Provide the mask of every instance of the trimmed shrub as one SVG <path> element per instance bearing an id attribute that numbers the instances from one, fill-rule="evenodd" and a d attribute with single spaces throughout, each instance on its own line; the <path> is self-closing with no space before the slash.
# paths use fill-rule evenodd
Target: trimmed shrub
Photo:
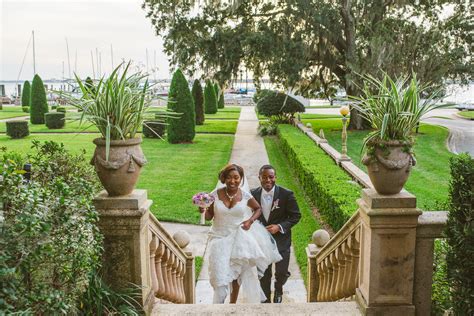
<path id="1" fill-rule="evenodd" d="M 448 245 L 447 258 L 447 269 L 448 279 L 450 286 L 453 310 L 455 315 L 474 315 L 474 309 L 474 213 L 473 209 L 474 203 L 474 160 L 466 153 L 455 157 L 451 158 L 450 163 L 451 171 L 450 194 L 450 203 L 446 233 Z"/>
<path id="2" fill-rule="evenodd" d="M 274 117 L 279 122 L 289 122 L 296 112 L 305 112 L 305 108 L 303 104 L 297 100 L 286 94 L 278 92 L 277 94 L 270 93 L 260 99 L 257 104 L 257 112 L 267 117 Z"/>
<path id="3" fill-rule="evenodd" d="M 2 299 L 0 299 L 0 309 L 6 314 L 50 315 L 63 314 L 77 314 L 78 302 L 87 288 L 90 274 L 99 266 L 102 240 L 97 226 L 98 214 L 91 203 L 99 188 L 96 174 L 83 155 L 73 155 L 68 153 L 63 146 L 53 142 L 40 143 L 34 140 L 32 151 L 27 160 L 19 154 L 9 151 L 0 156 L 0 162 L 2 166 L 3 183 L 0 187 L 0 198 L 3 202 L 2 238 L 0 238 L 1 264 L 0 282 L 2 286 Z M 29 162 L 32 166 L 31 181 L 26 183 L 18 170 L 23 169 L 24 162 Z"/>
<path id="4" fill-rule="evenodd" d="M 93 94 L 95 94 L 95 87 L 92 79 L 88 76 L 85 80 L 85 84 L 84 84 L 87 89 Z"/>
<path id="5" fill-rule="evenodd" d="M 48 112 L 48 106 L 46 96 L 45 88 L 42 80 L 39 75 L 35 75 L 32 83 L 31 90 L 31 101 L 30 120 L 32 124 L 44 124 L 44 114 Z"/>
<path id="6" fill-rule="evenodd" d="M 259 100 L 268 95 L 274 94 L 274 95 L 278 94 L 278 92 L 274 90 L 264 89 L 260 89 L 262 90 L 259 90 L 254 94 L 253 99 L 254 103 L 257 104 Z"/>
<path id="7" fill-rule="evenodd" d="M 202 87 L 199 80 L 197 79 L 196 79 L 193 84 L 192 90 L 192 94 L 195 106 L 196 121 L 196 125 L 203 125 L 205 120 L 204 109 L 204 99 Z"/>
<path id="8" fill-rule="evenodd" d="M 65 125 L 65 113 L 61 112 L 52 112 L 50 113 L 46 113 L 45 116 L 45 123 L 49 130 L 50 129 L 60 129 L 64 127 Z"/>
<path id="9" fill-rule="evenodd" d="M 169 96 L 168 109 L 177 113 L 181 113 L 180 118 L 169 118 L 167 128 L 167 138 L 170 143 L 181 143 L 192 142 L 195 136 L 195 112 L 194 103 L 188 83 L 180 69 L 177 69 L 173 76 L 169 92 Z"/>
<path id="10" fill-rule="evenodd" d="M 338 167 L 331 157 L 326 154 L 323 150 L 315 145 L 310 139 L 300 132 L 297 128 L 290 125 L 278 125 L 278 134 L 281 141 L 281 147 L 307 194 L 314 204 L 318 206 L 319 211 L 325 222 L 329 224 L 335 231 L 339 230 L 355 212 L 358 208 L 356 201 L 360 196 L 360 186 L 352 181 L 351 177 Z"/>
<path id="11" fill-rule="evenodd" d="M 218 100 L 218 109 L 223 109 L 225 108 L 225 104 L 224 95 L 223 91 L 222 91 Z"/>
<path id="12" fill-rule="evenodd" d="M 54 104 L 56 105 L 52 105 L 51 108 L 53 110 L 57 109 L 58 105 Z"/>
<path id="13" fill-rule="evenodd" d="M 210 80 L 206 80 L 206 85 L 204 91 L 204 106 L 205 114 L 213 114 L 217 113 L 217 99 L 214 87 Z"/>
<path id="14" fill-rule="evenodd" d="M 26 113 L 29 113 L 30 111 L 30 107 L 26 106 L 22 106 L 22 111 Z"/>
<path id="15" fill-rule="evenodd" d="M 143 135 L 148 138 L 161 138 L 165 135 L 166 127 L 162 122 L 154 121 L 144 121 L 143 127 L 142 130 Z"/>
<path id="16" fill-rule="evenodd" d="M 66 108 L 65 107 L 61 107 L 59 106 L 57 107 L 56 108 L 56 112 L 60 112 L 65 113 L 66 112 Z"/>
<path id="17" fill-rule="evenodd" d="M 28 121 L 22 120 L 13 120 L 9 121 L 6 121 L 6 134 L 12 138 L 17 139 L 23 138 L 29 135 L 29 132 Z"/>
<path id="18" fill-rule="evenodd" d="M 30 81 L 25 81 L 24 83 L 21 102 L 23 108 L 24 107 L 30 107 L 31 90 L 31 86 L 29 82 Z"/>

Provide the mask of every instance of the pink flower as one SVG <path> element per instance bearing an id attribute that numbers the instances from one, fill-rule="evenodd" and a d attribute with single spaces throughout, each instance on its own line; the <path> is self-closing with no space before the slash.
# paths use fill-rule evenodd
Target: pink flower
<path id="1" fill-rule="evenodd" d="M 272 207 L 271 210 L 272 211 L 279 208 L 279 199 L 276 199 L 274 202 Z"/>
<path id="2" fill-rule="evenodd" d="M 214 202 L 215 198 L 211 195 L 205 192 L 201 192 L 196 194 L 192 197 L 192 200 L 193 204 L 198 206 L 199 207 L 203 208 L 207 208 Z"/>

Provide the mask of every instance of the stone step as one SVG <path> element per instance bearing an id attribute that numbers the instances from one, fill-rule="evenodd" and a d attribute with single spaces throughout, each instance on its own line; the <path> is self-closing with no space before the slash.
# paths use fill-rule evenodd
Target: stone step
<path id="1" fill-rule="evenodd" d="M 350 302 L 329 302 L 307 303 L 270 304 L 204 304 L 200 305 L 190 304 L 156 304 L 151 315 L 169 316 L 200 315 L 213 316 L 242 315 L 248 316 L 251 315 L 266 315 L 270 316 L 283 315 L 299 316 L 308 315 L 337 315 L 343 316 L 362 315 L 356 303 L 352 301 Z"/>

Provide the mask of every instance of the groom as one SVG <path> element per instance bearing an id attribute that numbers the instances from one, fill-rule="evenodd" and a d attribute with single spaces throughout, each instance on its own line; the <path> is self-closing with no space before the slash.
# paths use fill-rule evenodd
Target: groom
<path id="1" fill-rule="evenodd" d="M 275 185 L 276 177 L 276 170 L 270 165 L 263 165 L 259 171 L 259 179 L 262 186 L 251 190 L 253 197 L 258 201 L 262 208 L 262 214 L 259 219 L 261 222 L 272 235 L 276 241 L 279 252 L 283 259 L 279 262 L 275 264 L 275 282 L 274 286 L 275 290 L 273 303 L 282 303 L 283 286 L 291 274 L 288 270 L 289 264 L 291 240 L 291 227 L 300 221 L 301 216 L 297 202 L 292 191 L 279 186 Z M 270 303 L 272 268 L 272 264 L 268 267 L 260 281 L 261 287 L 268 299 L 263 303 Z"/>

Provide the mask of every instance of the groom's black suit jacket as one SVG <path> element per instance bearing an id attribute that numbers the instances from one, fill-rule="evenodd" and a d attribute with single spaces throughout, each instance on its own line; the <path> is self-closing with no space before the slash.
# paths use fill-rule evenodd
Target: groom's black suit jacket
<path id="1" fill-rule="evenodd" d="M 259 219 L 264 226 L 275 224 L 281 225 L 284 233 L 278 232 L 276 234 L 272 235 L 277 243 L 278 249 L 281 252 L 290 248 L 291 244 L 291 227 L 300 221 L 301 216 L 297 202 L 292 191 L 276 185 L 275 188 L 271 212 L 267 221 L 262 213 Z M 251 193 L 256 200 L 261 205 L 262 188 L 251 189 Z M 278 207 L 273 208 L 277 203 Z"/>

